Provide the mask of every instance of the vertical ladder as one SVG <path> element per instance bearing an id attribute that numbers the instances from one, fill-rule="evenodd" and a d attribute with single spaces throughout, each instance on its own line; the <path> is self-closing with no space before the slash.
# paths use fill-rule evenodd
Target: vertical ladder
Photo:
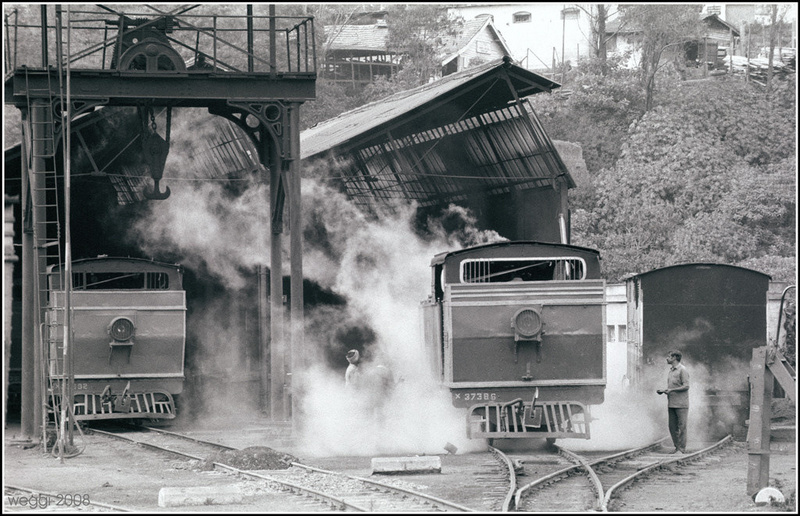
<path id="1" fill-rule="evenodd" d="M 35 304 L 42 311 L 52 300 L 48 300 L 48 267 L 62 262 L 58 182 L 56 160 L 57 141 L 55 135 L 54 107 L 50 72 L 47 76 L 47 87 L 42 89 L 31 88 L 28 73 L 26 69 L 26 95 L 29 108 L 29 122 L 28 170 L 31 193 L 32 219 L 36 273 L 34 277 Z M 63 331 L 63 313 L 54 313 L 40 321 L 41 362 L 37 367 L 42 367 L 42 392 L 46 396 L 43 425 L 47 427 L 49 416 L 56 409 L 51 402 L 53 391 L 53 375 L 62 375 L 60 358 L 63 348 L 55 349 L 56 336 Z"/>

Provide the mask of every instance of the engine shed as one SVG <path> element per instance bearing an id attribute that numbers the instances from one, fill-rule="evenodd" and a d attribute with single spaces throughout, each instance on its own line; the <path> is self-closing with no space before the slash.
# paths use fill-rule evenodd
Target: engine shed
<path id="1" fill-rule="evenodd" d="M 477 218 L 479 229 L 492 229 L 509 239 L 561 243 L 569 243 L 569 211 L 567 191 L 577 185 L 526 98 L 535 94 L 548 93 L 560 87 L 558 83 L 513 64 L 510 58 L 506 57 L 443 77 L 439 80 L 357 108 L 301 132 L 302 159 L 309 170 L 321 169 L 333 176 L 342 191 L 367 210 L 378 205 L 386 206 L 397 200 L 415 201 L 422 214 L 433 214 L 453 203 L 469 208 Z"/>

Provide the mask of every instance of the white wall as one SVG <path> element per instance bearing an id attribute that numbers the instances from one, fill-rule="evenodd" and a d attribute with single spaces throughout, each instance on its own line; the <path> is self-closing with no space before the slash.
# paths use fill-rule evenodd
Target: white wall
<path id="1" fill-rule="evenodd" d="M 606 284 L 606 316 L 607 360 L 606 364 L 607 370 L 607 388 L 611 390 L 621 390 L 625 384 L 625 377 L 627 370 L 627 337 L 626 333 L 627 317 L 626 284 Z"/>
<path id="2" fill-rule="evenodd" d="M 577 62 L 578 55 L 585 57 L 592 53 L 588 38 L 591 34 L 589 16 L 583 11 L 578 9 L 577 15 L 571 15 L 564 21 L 561 16 L 561 11 L 566 7 L 573 7 L 577 4 L 549 3 L 510 4 L 492 3 L 449 7 L 448 12 L 460 14 L 466 21 L 482 14 L 492 14 L 495 25 L 513 53 L 512 57 L 526 68 L 540 70 L 552 67 L 553 47 L 557 54 L 557 67 L 560 67 L 563 39 L 564 55 L 574 66 Z M 527 12 L 531 13 L 530 22 L 513 23 L 514 13 Z M 580 4 L 587 9 L 591 9 L 591 4 Z"/>

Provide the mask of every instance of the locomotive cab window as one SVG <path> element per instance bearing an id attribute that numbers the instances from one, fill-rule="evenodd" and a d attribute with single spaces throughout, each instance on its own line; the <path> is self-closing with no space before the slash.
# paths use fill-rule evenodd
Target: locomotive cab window
<path id="1" fill-rule="evenodd" d="M 584 260 L 580 258 L 565 257 L 555 257 L 551 258 L 514 258 L 480 259 L 465 260 L 460 264 L 461 270 L 460 278 L 462 283 L 495 283 L 570 280 L 584 280 L 586 275 L 586 265 Z"/>
<path id="2" fill-rule="evenodd" d="M 139 272 L 135 273 L 123 272 L 81 272 L 73 274 L 73 289 L 78 290 L 167 290 L 169 287 L 169 278 L 167 273 L 157 272 Z"/>

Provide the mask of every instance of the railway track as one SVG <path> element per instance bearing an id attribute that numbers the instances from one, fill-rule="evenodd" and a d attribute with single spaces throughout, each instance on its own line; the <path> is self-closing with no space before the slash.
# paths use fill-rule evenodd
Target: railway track
<path id="1" fill-rule="evenodd" d="M 290 468 L 282 470 L 270 470 L 268 474 L 242 469 L 214 461 L 213 468 L 237 475 L 263 481 L 280 490 L 309 499 L 317 505 L 330 510 L 345 510 L 361 512 L 418 512 L 441 511 L 471 512 L 470 508 L 407 488 L 394 486 L 389 483 L 339 473 L 292 462 Z M 177 433 L 146 427 L 137 427 L 145 431 L 130 432 L 126 434 L 97 430 L 93 431 L 102 435 L 128 442 L 157 451 L 168 453 L 189 459 L 203 461 L 208 453 L 223 450 L 236 450 L 229 446 L 197 439 Z"/>
<path id="2" fill-rule="evenodd" d="M 515 493 L 513 507 L 521 511 L 551 512 L 599 510 L 603 512 L 613 510 L 616 499 L 621 491 L 637 480 L 658 469 L 689 463 L 699 459 L 719 449 L 733 440 L 729 436 L 711 446 L 690 454 L 670 455 L 655 452 L 668 437 L 644 446 L 605 456 L 579 455 L 563 448 L 557 447 L 559 453 L 571 463 L 561 468 L 553 467 L 545 474 L 519 488 Z M 570 492 L 569 496 L 564 496 L 564 492 Z"/>

